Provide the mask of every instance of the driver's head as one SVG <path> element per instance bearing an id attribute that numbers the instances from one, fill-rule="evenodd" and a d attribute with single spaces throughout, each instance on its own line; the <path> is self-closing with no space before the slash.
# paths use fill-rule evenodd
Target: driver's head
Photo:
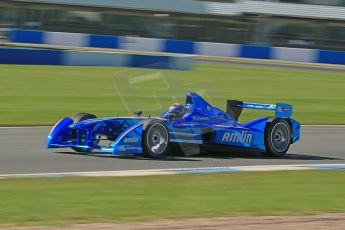
<path id="1" fill-rule="evenodd" d="M 184 106 L 178 103 L 174 103 L 169 107 L 168 114 L 169 118 L 173 119 L 177 119 L 182 117 L 185 113 L 185 109 Z"/>

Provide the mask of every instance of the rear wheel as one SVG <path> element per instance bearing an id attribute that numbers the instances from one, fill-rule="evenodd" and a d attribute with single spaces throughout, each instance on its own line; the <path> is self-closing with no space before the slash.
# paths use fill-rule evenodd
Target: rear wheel
<path id="1" fill-rule="evenodd" d="M 143 147 L 144 153 L 145 156 L 153 158 L 160 158 L 168 154 L 169 150 L 169 134 L 167 129 L 165 125 L 162 121 L 158 120 L 154 120 L 150 121 L 143 133 L 142 138 Z"/>
<path id="2" fill-rule="evenodd" d="M 83 112 L 76 114 L 73 119 L 74 124 L 75 123 L 86 120 L 91 119 L 98 118 L 95 115 Z M 88 153 L 92 151 L 94 149 L 90 148 L 73 147 L 70 148 L 77 152 Z"/>
<path id="3" fill-rule="evenodd" d="M 269 123 L 268 123 L 266 128 L 265 135 L 265 141 L 266 151 L 268 155 L 279 157 L 285 155 L 288 150 L 290 146 L 292 134 L 291 136 L 291 129 L 290 125 L 286 120 L 282 119 L 276 119 Z"/>

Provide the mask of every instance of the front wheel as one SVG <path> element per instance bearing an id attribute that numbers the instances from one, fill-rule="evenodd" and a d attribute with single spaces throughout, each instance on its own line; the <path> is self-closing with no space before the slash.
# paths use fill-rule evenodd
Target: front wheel
<path id="1" fill-rule="evenodd" d="M 146 128 L 143 133 L 142 138 L 143 147 L 144 153 L 145 156 L 153 158 L 161 158 L 169 153 L 169 133 L 164 123 L 164 122 L 157 120 L 152 120 L 146 127 Z"/>
<path id="2" fill-rule="evenodd" d="M 95 115 L 83 112 L 76 114 L 73 119 L 74 124 L 75 123 L 79 123 L 78 122 L 90 119 L 98 118 Z M 82 153 L 88 153 L 92 151 L 94 149 L 85 147 L 86 148 L 78 147 L 71 147 L 74 151 Z"/>
<path id="3" fill-rule="evenodd" d="M 265 135 L 265 145 L 267 154 L 278 157 L 285 155 L 288 150 L 290 146 L 292 134 L 291 133 L 291 129 L 290 125 L 286 120 L 282 119 L 276 119 L 269 123 L 268 123 L 266 128 Z"/>

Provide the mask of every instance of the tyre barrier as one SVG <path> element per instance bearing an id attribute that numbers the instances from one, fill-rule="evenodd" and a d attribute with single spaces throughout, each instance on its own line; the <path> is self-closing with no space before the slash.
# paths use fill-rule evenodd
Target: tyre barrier
<path id="1" fill-rule="evenodd" d="M 152 68 L 164 69 L 187 70 L 193 69 L 193 60 L 191 55 L 180 55 L 176 56 L 170 55 L 133 54 L 117 52 L 87 51 L 64 50 L 48 49 L 20 48 L 0 48 L 0 64 L 19 64 L 42 65 L 59 65 L 82 66 L 112 66 L 129 67 Z"/>
<path id="2" fill-rule="evenodd" d="M 179 40 L 122 36 L 87 34 L 56 32 L 52 32 L 36 30 L 10 29 L 8 35 L 10 42 L 55 45 L 65 46 L 84 47 L 120 49 L 141 51 L 162 52 L 185 54 L 192 54 L 225 57 L 233 57 L 276 60 L 298 62 L 334 64 L 340 64 L 345 65 L 345 51 L 310 49 L 282 47 L 276 47 L 257 45 L 229 44 L 225 43 L 199 42 L 183 40 Z"/>

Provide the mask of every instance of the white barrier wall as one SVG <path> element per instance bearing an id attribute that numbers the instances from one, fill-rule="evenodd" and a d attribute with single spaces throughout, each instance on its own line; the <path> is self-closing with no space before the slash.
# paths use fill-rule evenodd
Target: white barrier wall
<path id="1" fill-rule="evenodd" d="M 316 58 L 317 56 L 317 50 L 311 49 L 292 48 L 282 47 L 273 47 L 272 50 L 272 59 L 287 61 L 304 62 L 317 62 Z"/>
<path id="2" fill-rule="evenodd" d="M 130 61 L 130 57 L 128 54 L 122 53 L 110 52 L 88 51 L 74 51 L 70 50 L 68 51 L 64 51 L 63 54 L 62 60 L 63 60 L 62 64 L 64 65 L 81 66 L 129 66 Z"/>
<path id="3" fill-rule="evenodd" d="M 203 55 L 216 56 L 231 57 L 235 57 L 239 56 L 240 52 L 239 53 L 240 47 L 238 44 L 214 43 L 206 42 L 198 42 L 196 46 L 197 46 L 197 54 Z"/>
<path id="4" fill-rule="evenodd" d="M 46 32 L 46 33 L 43 39 L 44 43 L 47 44 L 53 45 L 72 46 L 83 47 L 88 46 L 89 42 L 89 34 L 72 33 L 56 32 Z"/>
<path id="5" fill-rule="evenodd" d="M 190 70 L 193 66 L 193 60 L 192 56 L 175 56 L 171 58 L 171 61 L 172 69 L 185 70 Z"/>
<path id="6" fill-rule="evenodd" d="M 160 52 L 163 50 L 164 42 L 162 39 L 149 38 L 133 37 L 122 37 L 121 40 L 120 45 L 120 49 L 131 50 L 145 51 Z"/>

